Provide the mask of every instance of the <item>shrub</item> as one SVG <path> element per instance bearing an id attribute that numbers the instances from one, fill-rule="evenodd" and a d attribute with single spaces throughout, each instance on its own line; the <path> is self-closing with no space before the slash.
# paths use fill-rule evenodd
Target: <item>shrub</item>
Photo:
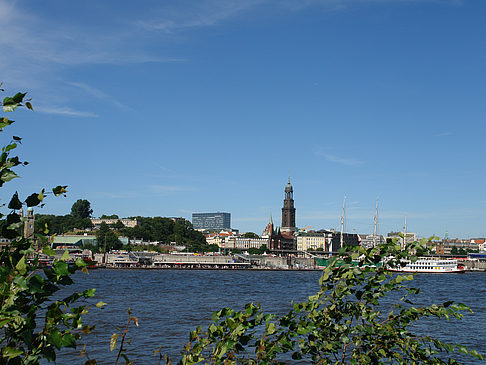
<path id="1" fill-rule="evenodd" d="M 424 243 L 409 244 L 403 252 L 395 243 L 389 243 L 365 250 L 360 247 L 350 247 L 341 253 L 340 258 L 334 257 L 323 272 L 320 282 L 320 291 L 305 302 L 295 304 L 287 314 L 280 316 L 264 313 L 258 305 L 248 303 L 242 311 L 235 311 L 227 307 L 213 314 L 212 322 L 204 331 L 199 327 L 190 333 L 189 342 L 182 353 L 180 364 L 210 363 L 219 364 L 261 364 L 288 363 L 290 359 L 317 364 L 372 364 L 376 363 L 405 364 L 429 363 L 434 364 L 458 363 L 454 358 L 456 352 L 482 359 L 479 353 L 457 344 L 446 343 L 427 334 L 414 333 L 410 325 L 423 317 L 450 318 L 462 318 L 461 310 L 471 311 L 467 306 L 449 301 L 439 305 L 415 306 L 412 299 L 420 290 L 405 284 L 413 280 L 413 275 L 397 275 L 389 271 L 390 266 L 402 265 L 403 259 L 409 258 L 413 261 L 418 258 L 407 253 L 423 248 Z M 383 303 L 385 296 L 393 301 L 391 308 Z"/>
<path id="2" fill-rule="evenodd" d="M 72 284 L 71 276 L 77 269 L 86 270 L 85 263 L 81 260 L 72 261 L 67 252 L 60 258 L 54 259 L 55 252 L 46 244 L 42 252 L 51 258 L 51 267 L 42 267 L 39 262 L 39 252 L 33 247 L 44 245 L 47 241 L 45 235 L 28 233 L 32 231 L 23 229 L 24 219 L 19 211 L 23 208 L 29 208 L 41 205 L 46 195 L 51 194 L 58 196 L 66 193 L 66 186 L 56 186 L 50 194 L 43 189 L 39 192 L 29 195 L 24 201 L 20 200 L 18 193 L 14 194 L 7 205 L 9 211 L 6 215 L 2 214 L 1 236 L 11 240 L 10 246 L 4 247 L 0 254 L 0 302 L 0 364 L 39 364 L 41 360 L 56 361 L 56 351 L 64 347 L 75 347 L 81 333 L 88 333 L 94 328 L 83 324 L 81 318 L 87 311 L 86 305 L 73 306 L 78 299 L 92 297 L 95 290 L 91 289 L 78 293 L 74 293 L 63 299 L 54 300 L 53 295 L 60 287 Z M 21 137 L 14 136 L 10 142 L 2 148 L 0 159 L 0 187 L 18 176 L 13 170 L 16 166 L 28 164 L 11 154 L 21 143 Z M 31 109 L 30 101 L 25 99 L 26 93 L 18 93 L 12 97 L 6 97 L 3 101 L 3 112 L 11 112 L 21 105 Z M 1 116 L 0 121 L 0 132 L 13 123 L 7 116 Z"/>

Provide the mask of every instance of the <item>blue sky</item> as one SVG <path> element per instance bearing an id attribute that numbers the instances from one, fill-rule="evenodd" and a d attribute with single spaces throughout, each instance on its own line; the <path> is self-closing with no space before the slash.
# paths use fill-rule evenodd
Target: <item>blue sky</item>
<path id="1" fill-rule="evenodd" d="M 7 132 L 25 138 L 20 154 L 32 164 L 20 171 L 22 178 L 4 188 L 4 202 L 15 188 L 25 195 L 46 186 L 68 185 L 68 198 L 49 198 L 42 213 L 67 214 L 76 199 L 89 199 L 96 214 L 191 217 L 192 212 L 226 211 L 232 213 L 232 225 L 242 231 L 262 232 L 271 213 L 278 225 L 288 173 L 293 184 L 298 227 L 339 228 L 343 196 L 347 196 L 346 231 L 372 232 L 376 198 L 380 201 L 378 233 L 402 229 L 407 214 L 408 230 L 427 236 L 475 237 L 486 235 L 485 155 L 484 148 L 486 104 L 486 2 L 478 0 L 323 0 L 82 1 L 0 1 L 0 75 L 7 92 L 29 91 L 36 112 L 22 110 L 9 116 L 18 122 Z"/>

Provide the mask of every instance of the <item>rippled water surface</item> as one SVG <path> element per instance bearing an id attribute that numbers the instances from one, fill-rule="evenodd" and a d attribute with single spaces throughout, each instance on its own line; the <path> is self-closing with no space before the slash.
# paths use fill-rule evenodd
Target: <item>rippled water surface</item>
<path id="1" fill-rule="evenodd" d="M 319 272 L 227 270 L 116 270 L 99 269 L 90 271 L 89 276 L 78 272 L 75 277 L 76 284 L 68 288 L 68 292 L 89 288 L 96 288 L 96 298 L 88 300 L 92 307 L 84 322 L 97 325 L 95 331 L 82 339 L 90 358 L 96 358 L 99 364 L 113 364 L 116 354 L 109 351 L 110 335 L 126 324 L 128 307 L 139 320 L 139 327 L 131 326 L 128 335 L 131 340 L 128 353 L 130 359 L 139 364 L 158 363 L 153 352 L 161 346 L 163 352 L 175 360 L 188 338 L 189 331 L 200 325 L 204 327 L 208 322 L 212 312 L 226 306 L 240 310 L 247 302 L 260 302 L 265 312 L 284 313 L 290 308 L 291 301 L 303 301 L 318 290 Z M 466 303 L 473 309 L 474 315 L 466 314 L 462 321 L 447 321 L 428 320 L 418 325 L 418 329 L 447 341 L 460 343 L 472 347 L 485 354 L 484 329 L 486 325 L 486 289 L 484 285 L 486 273 L 467 273 L 462 275 L 454 274 L 424 274 L 415 276 L 414 285 L 422 289 L 419 300 L 423 304 L 439 303 L 450 300 Z M 87 358 L 79 358 L 75 352 L 62 350 L 57 363 L 82 364 Z M 103 310 L 99 310 L 94 306 L 99 300 L 107 303 Z"/>

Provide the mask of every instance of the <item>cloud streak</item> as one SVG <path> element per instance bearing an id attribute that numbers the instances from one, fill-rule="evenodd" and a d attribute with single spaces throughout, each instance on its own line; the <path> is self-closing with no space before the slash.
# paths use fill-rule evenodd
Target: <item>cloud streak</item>
<path id="1" fill-rule="evenodd" d="M 132 109 L 123 104 L 111 96 L 104 92 L 100 90 L 90 86 L 84 83 L 74 82 L 68 82 L 67 84 L 74 87 L 78 88 L 82 90 L 88 94 L 100 100 L 111 103 L 120 109 L 127 110 L 132 110 Z"/>
<path id="2" fill-rule="evenodd" d="M 198 189 L 194 187 L 181 186 L 169 185 L 148 185 L 147 187 L 151 193 L 158 194 L 173 194 L 181 192 L 184 192 L 197 191 Z"/>
<path id="3" fill-rule="evenodd" d="M 136 22 L 137 25 L 146 30 L 162 31 L 168 33 L 172 33 L 188 29 L 213 26 L 227 19 L 235 16 L 260 4 L 266 2 L 263 0 L 242 0 L 238 1 L 232 0 L 219 1 L 212 0 L 208 1 L 200 1 L 196 7 L 194 2 L 189 2 L 186 7 L 178 11 L 174 9 L 160 9 L 160 13 L 165 15 L 161 15 L 155 19 L 142 19 Z"/>
<path id="4" fill-rule="evenodd" d="M 159 31 L 171 34 L 196 28 L 209 27 L 215 26 L 229 19 L 238 17 L 243 14 L 255 11 L 263 7 L 281 10 L 285 12 L 289 12 L 300 11 L 312 7 L 321 7 L 332 11 L 343 10 L 355 5 L 374 4 L 382 4 L 416 2 L 425 2 L 441 4 L 451 4 L 453 5 L 462 4 L 462 0 L 277 0 L 201 0 L 196 3 L 192 1 L 181 1 L 177 2 L 177 8 L 170 6 L 163 6 L 153 12 L 159 15 L 151 15 L 146 18 L 141 18 L 134 23 L 143 30 L 154 31 Z"/>
<path id="5" fill-rule="evenodd" d="M 35 108 L 36 111 L 47 114 L 51 114 L 68 116 L 77 117 L 83 117 L 96 118 L 100 116 L 96 114 L 91 112 L 86 112 L 73 109 L 64 106 L 62 107 L 44 107 L 40 106 Z"/>
<path id="6" fill-rule="evenodd" d="M 316 152 L 316 155 L 324 158 L 326 161 L 343 165 L 350 166 L 356 166 L 363 165 L 365 161 L 358 160 L 358 159 L 342 157 L 327 153 L 323 152 Z"/>

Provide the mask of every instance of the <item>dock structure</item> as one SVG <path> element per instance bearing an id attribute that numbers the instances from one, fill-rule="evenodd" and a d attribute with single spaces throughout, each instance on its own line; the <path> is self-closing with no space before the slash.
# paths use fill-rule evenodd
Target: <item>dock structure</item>
<path id="1" fill-rule="evenodd" d="M 161 268 L 206 269 L 243 269 L 251 267 L 251 263 L 234 256 L 208 255 L 207 256 L 190 254 L 167 254 L 136 252 L 113 252 L 105 254 L 96 254 L 94 259 L 98 262 L 99 266 L 117 268 Z"/>
<path id="2" fill-rule="evenodd" d="M 152 267 L 157 268 L 197 268 L 220 269 L 237 269 L 250 268 L 251 264 L 242 260 L 240 260 L 232 256 L 206 256 L 184 255 L 158 255 L 153 257 Z"/>

